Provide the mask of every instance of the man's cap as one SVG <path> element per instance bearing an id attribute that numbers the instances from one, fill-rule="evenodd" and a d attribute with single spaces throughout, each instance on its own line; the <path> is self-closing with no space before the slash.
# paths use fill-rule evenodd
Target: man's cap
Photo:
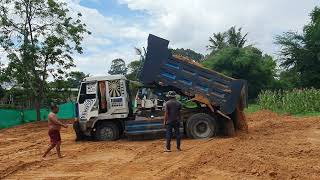
<path id="1" fill-rule="evenodd" d="M 175 91 L 169 91 L 166 96 L 168 97 L 175 98 L 177 94 L 176 93 Z"/>

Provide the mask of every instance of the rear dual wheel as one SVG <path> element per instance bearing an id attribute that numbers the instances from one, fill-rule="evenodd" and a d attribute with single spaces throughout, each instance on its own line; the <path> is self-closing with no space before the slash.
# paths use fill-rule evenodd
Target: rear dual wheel
<path id="1" fill-rule="evenodd" d="M 188 137 L 195 138 L 193 139 L 209 138 L 215 135 L 216 135 L 217 128 L 217 124 L 215 119 L 211 116 L 207 114 L 203 113 L 199 113 L 191 116 L 187 121 L 186 126 L 186 130 Z"/>

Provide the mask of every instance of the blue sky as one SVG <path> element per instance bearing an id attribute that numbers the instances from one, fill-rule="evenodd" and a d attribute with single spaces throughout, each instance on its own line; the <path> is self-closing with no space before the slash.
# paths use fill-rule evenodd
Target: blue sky
<path id="1" fill-rule="evenodd" d="M 141 20 L 143 23 L 143 18 L 147 15 L 144 11 L 140 10 L 130 10 L 126 4 L 120 4 L 119 1 L 115 0 L 81 0 L 80 3 L 80 5 L 90 8 L 96 9 L 102 14 L 105 16 L 117 17 L 124 18 L 128 20 L 132 20 L 137 21 Z"/>
<path id="2" fill-rule="evenodd" d="M 264 52 L 273 55 L 276 59 L 279 48 L 274 43 L 275 36 L 287 31 L 301 31 L 302 27 L 309 21 L 308 15 L 315 6 L 320 4 L 320 0 L 207 0 L 97 0 L 65 0 L 72 11 L 83 13 L 83 20 L 87 25 L 92 34 L 91 36 L 86 36 L 83 43 L 84 50 L 84 54 L 75 56 L 77 66 L 74 70 L 79 70 L 92 75 L 105 75 L 107 72 L 112 60 L 116 58 L 122 58 L 128 63 L 138 58 L 135 54 L 134 47 L 141 47 L 146 46 L 147 36 L 151 33 L 170 40 L 170 46 L 174 48 L 189 48 L 201 53 L 206 54 L 206 45 L 208 45 L 208 39 L 213 33 L 223 31 L 234 25 L 242 27 L 245 32 L 249 32 L 248 39 L 250 44 L 254 44 Z"/>
<path id="3" fill-rule="evenodd" d="M 123 25 L 123 24 L 127 25 L 132 24 L 137 24 L 141 26 L 145 21 L 145 20 L 148 16 L 149 15 L 142 10 L 130 10 L 126 4 L 122 4 L 120 3 L 116 0 L 81 0 L 78 5 L 88 8 L 93 9 L 99 11 L 97 12 L 105 17 L 107 17 L 112 18 L 115 23 L 118 23 Z M 111 42 L 113 43 L 99 46 L 99 49 L 105 50 L 108 49 L 112 50 L 113 49 L 127 43 L 134 43 L 134 40 L 130 39 L 123 38 L 120 36 L 110 36 L 106 35 Z M 96 36 L 95 31 L 96 30 L 92 29 L 93 33 L 93 36 Z M 86 52 L 87 54 L 91 52 Z M 118 25 L 113 25 L 116 26 Z"/>

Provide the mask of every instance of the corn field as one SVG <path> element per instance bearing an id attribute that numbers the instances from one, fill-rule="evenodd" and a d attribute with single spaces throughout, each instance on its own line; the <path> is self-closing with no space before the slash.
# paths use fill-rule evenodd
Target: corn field
<path id="1" fill-rule="evenodd" d="M 286 91 L 273 91 L 267 90 L 260 93 L 258 97 L 258 101 L 261 108 L 266 109 L 268 109 L 277 112 L 284 112 L 292 114 L 300 114 L 314 112 L 320 112 L 320 90 L 316 89 L 294 89 L 296 90 Z"/>

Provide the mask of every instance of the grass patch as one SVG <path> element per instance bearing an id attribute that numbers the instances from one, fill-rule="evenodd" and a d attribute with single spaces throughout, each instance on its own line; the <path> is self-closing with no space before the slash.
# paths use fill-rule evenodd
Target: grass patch
<path id="1" fill-rule="evenodd" d="M 320 118 L 320 112 L 305 112 L 307 113 L 296 114 L 293 116 L 302 117 L 315 117 L 319 116 Z"/>
<path id="2" fill-rule="evenodd" d="M 272 111 L 281 113 L 283 112 L 288 113 L 294 115 L 314 115 L 320 113 L 320 89 L 296 89 L 289 91 L 271 91 L 269 90 L 261 92 L 258 97 L 258 103 L 262 109 L 268 109 Z"/>
<path id="3" fill-rule="evenodd" d="M 248 108 L 245 109 L 245 112 L 248 113 L 253 113 L 258 111 L 261 110 L 261 109 L 260 105 L 256 104 L 250 104 L 249 103 Z"/>
<path id="4" fill-rule="evenodd" d="M 320 118 L 320 112 L 306 112 L 294 114 L 289 113 L 278 109 L 279 110 L 271 110 L 274 112 L 281 115 L 288 115 L 288 114 L 293 116 L 300 117 L 317 117 L 319 116 Z M 248 108 L 245 109 L 245 113 L 254 113 L 258 111 L 263 110 L 259 104 L 250 104 L 249 103 Z"/>

